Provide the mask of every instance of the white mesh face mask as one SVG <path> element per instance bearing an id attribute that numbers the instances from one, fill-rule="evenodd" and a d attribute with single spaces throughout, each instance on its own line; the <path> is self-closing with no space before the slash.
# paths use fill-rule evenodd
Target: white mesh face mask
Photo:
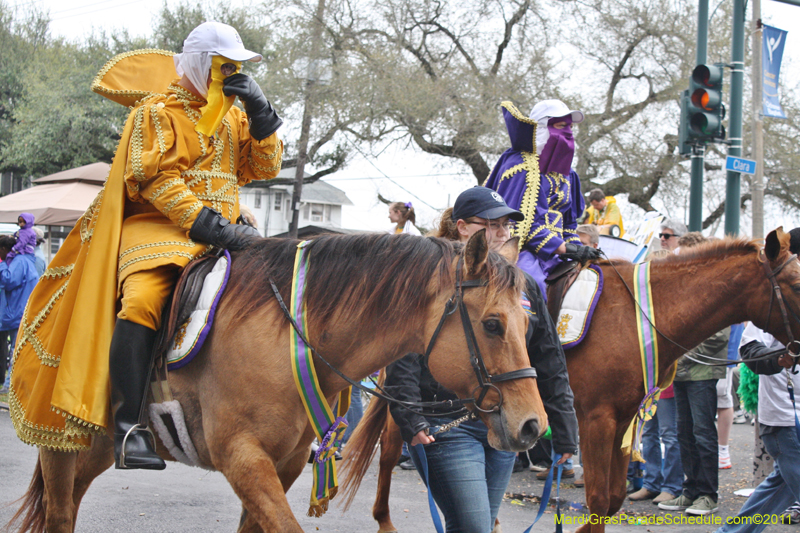
<path id="1" fill-rule="evenodd" d="M 549 139 L 550 135 L 547 122 L 548 124 L 549 117 L 545 117 L 537 122 L 536 135 L 536 147 L 537 155 L 541 155 L 543 149 L 547 143 Z"/>
<path id="2" fill-rule="evenodd" d="M 186 52 L 174 55 L 174 61 L 177 73 L 181 77 L 186 77 L 194 86 L 203 98 L 207 98 L 208 94 L 208 78 L 211 68 L 213 52 L 196 52 L 190 53 Z"/>

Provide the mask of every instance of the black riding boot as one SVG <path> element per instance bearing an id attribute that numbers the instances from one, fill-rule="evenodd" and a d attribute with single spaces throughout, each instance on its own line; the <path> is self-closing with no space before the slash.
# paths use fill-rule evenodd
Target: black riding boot
<path id="1" fill-rule="evenodd" d="M 145 429 L 129 430 L 138 423 L 148 384 L 152 353 L 157 332 L 151 329 L 123 319 L 117 319 L 110 348 L 110 370 L 112 411 L 114 419 L 114 444 L 116 468 L 163 470 L 167 464 L 155 453 L 152 435 Z M 125 443 L 124 459 L 122 453 L 124 439 Z"/>

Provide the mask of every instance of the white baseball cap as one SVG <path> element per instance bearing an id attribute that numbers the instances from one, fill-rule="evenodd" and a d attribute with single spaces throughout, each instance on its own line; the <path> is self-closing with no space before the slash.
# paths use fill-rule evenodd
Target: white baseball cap
<path id="1" fill-rule="evenodd" d="M 183 53 L 209 52 L 220 55 L 235 61 L 246 61 L 259 62 L 263 57 L 259 54 L 245 49 L 241 38 L 236 30 L 229 25 L 213 21 L 209 21 L 200 25 L 193 30 L 184 42 Z"/>
<path id="2" fill-rule="evenodd" d="M 578 110 L 570 110 L 568 106 L 560 100 L 553 99 L 551 100 L 545 100 L 538 103 L 533 107 L 529 117 L 538 122 L 546 118 L 564 117 L 571 114 L 573 123 L 580 123 L 584 121 L 584 114 Z"/>

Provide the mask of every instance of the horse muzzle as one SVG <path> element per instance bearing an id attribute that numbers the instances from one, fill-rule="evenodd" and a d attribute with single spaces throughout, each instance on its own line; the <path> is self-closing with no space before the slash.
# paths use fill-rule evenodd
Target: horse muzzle
<path id="1" fill-rule="evenodd" d="M 521 452 L 526 451 L 533 447 L 538 440 L 542 432 L 542 422 L 535 415 L 525 419 L 512 429 L 507 419 L 503 410 L 483 415 L 484 420 L 487 424 L 490 430 L 488 437 L 489 444 L 494 448 L 505 451 Z"/>

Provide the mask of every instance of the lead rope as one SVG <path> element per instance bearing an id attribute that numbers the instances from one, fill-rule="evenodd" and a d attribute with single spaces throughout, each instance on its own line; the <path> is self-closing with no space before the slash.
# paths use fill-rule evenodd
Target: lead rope
<path id="1" fill-rule="evenodd" d="M 540 501 L 539 509 L 536 517 L 531 525 L 523 533 L 530 533 L 533 527 L 543 515 L 549 504 L 550 495 L 552 487 L 555 470 L 557 472 L 556 477 L 557 486 L 556 503 L 555 533 L 562 533 L 563 529 L 562 525 L 560 501 L 560 486 L 563 468 L 564 464 L 557 464 L 560 460 L 563 454 L 558 454 L 553 450 L 551 454 L 552 465 L 548 474 Z"/>
<path id="2" fill-rule="evenodd" d="M 800 420 L 798 417 L 795 403 L 795 399 L 793 381 L 790 373 L 787 368 L 787 388 L 792 404 L 794 410 L 795 420 L 795 428 L 798 439 L 800 442 Z"/>

